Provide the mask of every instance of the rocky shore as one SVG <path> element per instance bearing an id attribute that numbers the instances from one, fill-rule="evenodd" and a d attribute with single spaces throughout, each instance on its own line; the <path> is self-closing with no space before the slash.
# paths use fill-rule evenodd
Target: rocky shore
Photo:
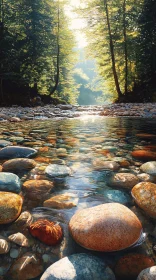
<path id="1" fill-rule="evenodd" d="M 114 117 L 118 116 L 125 117 L 135 117 L 152 118 L 156 118 L 156 103 L 146 103 L 148 104 L 141 103 L 134 103 L 136 104 L 128 103 L 123 103 L 119 104 L 103 105 L 87 106 L 65 105 L 56 105 L 58 106 L 51 105 L 32 107 L 20 107 L 16 106 L 8 107 L 0 107 L 0 121 L 10 121 L 15 122 L 27 120 L 47 119 L 58 118 L 71 118 L 80 117 L 86 115 L 90 115 L 105 116 Z"/>

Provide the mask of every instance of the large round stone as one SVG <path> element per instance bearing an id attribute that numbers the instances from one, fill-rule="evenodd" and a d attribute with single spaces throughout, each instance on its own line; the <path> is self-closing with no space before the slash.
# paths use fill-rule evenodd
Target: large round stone
<path id="1" fill-rule="evenodd" d="M 18 146 L 8 146 L 0 150 L 0 159 L 6 159 L 23 158 L 27 158 L 35 155 L 37 152 L 36 150 L 31 148 Z"/>
<path id="2" fill-rule="evenodd" d="M 3 162 L 2 168 L 3 166 L 3 171 L 18 172 L 22 170 L 29 170 L 35 167 L 36 166 L 36 162 L 34 160 L 25 158 L 16 158 L 18 159 L 13 159 L 9 160 L 4 163 Z"/>
<path id="3" fill-rule="evenodd" d="M 115 277 L 113 273 L 110 268 L 108 268 L 104 262 L 100 259 L 94 256 L 85 254 L 75 254 L 68 257 L 66 257 L 58 261 L 49 267 L 42 276 L 40 280 L 91 280 L 95 279 L 100 280 L 115 280 Z"/>
<path id="4" fill-rule="evenodd" d="M 23 201 L 22 197 L 16 194 L 8 192 L 0 192 L 0 224 L 7 224 L 17 219 L 20 214 L 22 206 Z"/>
<path id="5" fill-rule="evenodd" d="M 134 174 L 128 173 L 116 173 L 118 174 L 114 174 L 109 180 L 108 184 L 113 187 L 130 189 L 136 185 L 138 182 L 139 184 L 139 179 Z"/>
<path id="6" fill-rule="evenodd" d="M 155 184 L 148 182 L 141 182 L 135 186 L 134 187 L 132 190 L 132 195 L 137 205 L 142 209 L 150 216 L 154 218 L 156 218 L 156 184 Z"/>
<path id="7" fill-rule="evenodd" d="M 146 150 L 137 150 L 132 152 L 132 156 L 137 159 L 142 161 L 155 160 L 156 160 L 156 153 L 154 152 L 153 152 Z"/>
<path id="8" fill-rule="evenodd" d="M 156 266 L 152 266 L 154 267 L 147 268 L 142 271 L 139 275 L 137 279 L 138 280 L 155 280 L 156 278 Z"/>
<path id="9" fill-rule="evenodd" d="M 19 193 L 21 189 L 21 185 L 20 180 L 18 176 L 12 173 L 2 172 L 0 172 L 0 191 L 12 192 Z"/>
<path id="10" fill-rule="evenodd" d="M 70 168 L 64 165 L 52 164 L 50 164 L 45 170 L 45 172 L 48 176 L 53 177 L 62 177 L 70 175 L 71 171 Z"/>
<path id="11" fill-rule="evenodd" d="M 23 186 L 23 190 L 25 191 L 27 197 L 32 200 L 40 200 L 45 199 L 45 198 L 50 192 L 53 188 L 54 187 L 53 182 L 46 180 L 29 180 L 25 182 L 24 182 Z"/>
<path id="12" fill-rule="evenodd" d="M 126 207 L 118 203 L 109 203 L 78 211 L 71 219 L 69 225 L 69 229 L 74 240 L 80 245 L 88 249 L 98 251 L 109 252 L 121 250 L 129 247 L 136 243 L 140 237 L 142 232 L 142 226 L 139 220 L 135 214 L 130 210 Z"/>
<path id="13" fill-rule="evenodd" d="M 151 175 L 155 175 L 156 177 L 156 161 L 150 161 L 152 162 L 147 162 L 140 166 L 142 167 L 140 167 L 141 171 L 142 171 Z"/>

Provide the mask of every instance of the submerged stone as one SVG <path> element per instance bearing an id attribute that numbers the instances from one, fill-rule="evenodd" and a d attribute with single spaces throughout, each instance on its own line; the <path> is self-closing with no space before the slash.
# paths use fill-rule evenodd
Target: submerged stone
<path id="1" fill-rule="evenodd" d="M 32 200 L 37 200 L 44 199 L 50 192 L 53 188 L 54 187 L 53 182 L 46 180 L 29 180 L 25 182 L 24 182 L 23 186 L 23 190 L 24 190 L 28 198 Z"/>
<path id="2" fill-rule="evenodd" d="M 0 150 L 0 159 L 6 159 L 21 158 L 25 158 L 33 156 L 38 152 L 34 149 L 26 147 L 18 146 L 8 146 Z"/>
<path id="3" fill-rule="evenodd" d="M 152 162 L 147 162 L 140 166 L 142 167 L 140 167 L 141 171 L 142 171 L 151 175 L 155 175 L 156 177 L 156 161 L 150 161 Z"/>
<path id="4" fill-rule="evenodd" d="M 153 152 L 146 150 L 137 150 L 132 152 L 132 157 L 133 157 L 139 160 L 143 161 L 152 160 L 156 160 L 156 153 L 154 152 Z"/>
<path id="5" fill-rule="evenodd" d="M 105 190 L 103 193 L 104 197 L 107 197 L 110 201 L 115 202 L 116 202 L 127 205 L 127 204 L 131 204 L 132 202 L 131 196 L 128 194 L 122 191 L 118 190 Z"/>
<path id="6" fill-rule="evenodd" d="M 4 163 L 3 164 L 3 171 L 12 171 L 17 172 L 23 170 L 29 170 L 35 167 L 36 166 L 36 162 L 34 160 L 25 158 L 15 158 L 17 159 L 12 159 L 7 161 Z"/>
<path id="7" fill-rule="evenodd" d="M 48 176 L 53 177 L 62 177 L 70 175 L 71 171 L 70 168 L 64 165 L 52 164 L 50 164 L 45 170 L 45 172 Z"/>
<path id="8" fill-rule="evenodd" d="M 111 269 L 100 259 L 94 256 L 85 254 L 75 254 L 68 257 L 66 257 L 58 261 L 50 266 L 44 273 L 41 278 L 41 280 L 83 280 L 91 280 L 95 279 L 99 280 L 115 280 L 115 277 Z"/>
<path id="9" fill-rule="evenodd" d="M 118 173 L 114 175 L 113 174 L 109 180 L 108 184 L 113 187 L 118 187 L 130 189 L 136 185 L 138 182 L 139 184 L 139 180 L 136 175 L 129 173 Z"/>
<path id="10" fill-rule="evenodd" d="M 93 160 L 92 165 L 93 163 L 93 168 L 96 170 L 110 170 L 114 171 L 118 170 L 120 166 L 119 165 L 117 162 L 111 161 L 105 161 L 102 159 L 95 159 L 97 160 Z"/>
<path id="11" fill-rule="evenodd" d="M 4 172 L 0 172 L 0 191 L 12 192 L 19 193 L 21 189 L 21 185 L 20 180 L 18 176 L 12 173 Z"/>
<path id="12" fill-rule="evenodd" d="M 52 197 L 44 202 L 44 207 L 48 207 L 58 209 L 69 209 L 77 206 L 78 198 L 74 196 L 76 195 L 74 195 L 69 193 L 66 193 L 58 195 Z"/>

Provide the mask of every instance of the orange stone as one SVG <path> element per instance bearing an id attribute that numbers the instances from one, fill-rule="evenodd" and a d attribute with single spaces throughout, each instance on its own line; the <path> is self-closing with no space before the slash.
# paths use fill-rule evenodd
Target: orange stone
<path id="1" fill-rule="evenodd" d="M 60 225 L 56 224 L 55 223 L 48 220 L 45 220 L 41 219 L 37 221 L 29 226 L 29 230 L 32 236 L 36 237 L 37 238 L 44 243 L 48 245 L 57 245 L 62 240 L 63 234 L 62 227 L 61 229 Z"/>
<path id="2" fill-rule="evenodd" d="M 35 158 L 35 161 L 45 163 L 51 163 L 52 160 L 49 158 L 39 156 Z"/>
<path id="3" fill-rule="evenodd" d="M 135 150 L 137 151 L 133 151 L 131 154 L 133 157 L 139 160 L 145 161 L 152 160 L 156 160 L 156 153 L 154 152 L 153 152 L 146 150 Z"/>
<path id="4" fill-rule="evenodd" d="M 69 225 L 69 229 L 72 236 L 75 241 L 81 246 L 91 250 L 98 251 L 109 252 L 121 250 L 129 247 L 136 243 L 139 239 L 141 235 L 142 231 L 142 227 L 141 223 L 135 214 L 130 210 L 126 207 L 118 203 L 108 203 L 104 204 L 90 208 L 84 209 L 77 212 L 71 219 Z"/>
<path id="5" fill-rule="evenodd" d="M 115 267 L 115 274 L 117 278 L 117 279 L 124 280 L 136 280 L 137 277 L 141 271 L 149 267 L 151 267 L 155 265 L 155 262 L 149 257 L 145 255 L 132 253 L 127 255 L 126 255 L 121 258 L 120 258 Z"/>
<path id="6" fill-rule="evenodd" d="M 49 151 L 49 147 L 41 147 L 40 149 L 39 147 L 39 152 L 48 152 Z"/>
<path id="7" fill-rule="evenodd" d="M 154 218 L 156 218 L 156 184 L 149 182 L 141 182 L 134 186 L 131 193 L 137 205 L 142 209 L 150 216 Z"/>
<path id="8" fill-rule="evenodd" d="M 53 187 L 53 182 L 46 180 L 29 180 L 23 183 L 23 189 L 28 197 L 32 200 L 40 199 L 42 198 L 44 199 L 46 195 L 50 193 L 50 192 L 54 186 Z"/>

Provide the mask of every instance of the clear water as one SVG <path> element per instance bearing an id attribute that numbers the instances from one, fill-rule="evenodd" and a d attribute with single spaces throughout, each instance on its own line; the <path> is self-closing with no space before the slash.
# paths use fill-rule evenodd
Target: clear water
<path id="1" fill-rule="evenodd" d="M 106 170 L 95 170 L 93 162 L 97 159 L 102 159 L 120 162 L 127 161 L 131 164 L 127 167 L 120 167 L 119 172 L 130 172 L 137 175 L 139 172 L 139 166 L 143 163 L 132 158 L 131 151 L 138 149 L 150 149 L 154 152 L 156 138 L 146 134 L 156 134 L 156 121 L 151 119 L 119 118 L 89 117 L 85 116 L 80 119 L 52 120 L 42 121 L 42 120 L 18 123 L 0 123 L 0 138 L 13 141 L 14 145 L 28 146 L 38 150 L 37 156 L 35 157 L 38 163 L 37 167 L 28 173 L 22 174 L 18 174 L 23 182 L 32 179 L 43 179 L 54 180 L 46 177 L 44 170 L 47 165 L 51 163 L 64 164 L 71 168 L 71 175 L 64 178 L 54 178 L 55 187 L 49 197 L 60 194 L 69 193 L 72 198 L 72 202 L 78 205 L 69 209 L 52 209 L 43 207 L 43 201 L 32 201 L 25 198 L 23 208 L 23 210 L 31 211 L 35 219 L 42 218 L 47 218 L 58 222 L 63 226 L 65 238 L 67 241 L 62 250 L 59 245 L 55 248 L 50 248 L 36 240 L 32 250 L 41 254 L 48 253 L 51 257 L 50 263 L 45 264 L 45 268 L 53 262 L 66 255 L 78 252 L 86 252 L 86 250 L 75 244 L 68 234 L 68 222 L 70 218 L 77 210 L 109 202 L 118 202 L 122 203 L 131 209 L 136 208 L 142 219 L 144 230 L 149 234 L 145 243 L 141 246 L 132 250 L 134 252 L 142 252 L 151 256 L 155 259 L 155 253 L 153 250 L 155 240 L 151 234 L 154 224 L 153 220 L 145 216 L 135 205 L 129 190 L 121 189 L 113 189 L 108 185 L 109 178 L 112 174 L 112 171 Z M 103 257 L 113 267 L 116 260 L 123 252 L 112 254 L 106 254 L 94 253 Z M 59 148 L 67 149 L 65 154 L 64 151 L 60 154 Z M 12 138 L 13 137 L 23 137 L 23 139 Z M 146 135 L 140 137 L 140 133 Z M 8 227 L 2 229 L 8 231 Z"/>

